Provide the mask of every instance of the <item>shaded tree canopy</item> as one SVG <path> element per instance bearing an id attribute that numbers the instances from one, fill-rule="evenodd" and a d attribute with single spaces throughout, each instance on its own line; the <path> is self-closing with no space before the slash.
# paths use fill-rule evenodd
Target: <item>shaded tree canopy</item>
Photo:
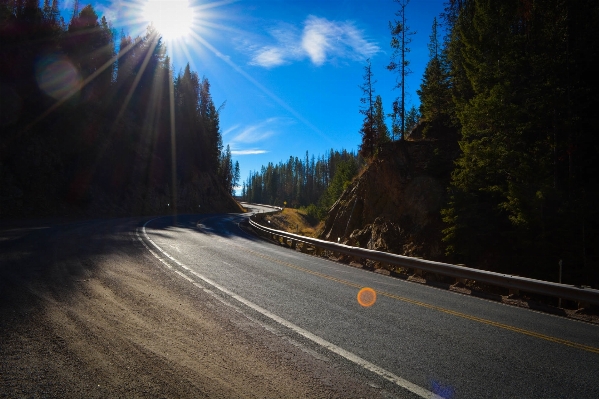
<path id="1" fill-rule="evenodd" d="M 215 197 L 225 199 L 227 190 L 217 177 L 222 148 L 218 110 L 213 103 L 208 79 L 201 78 L 187 66 L 183 71 L 175 74 L 159 33 L 151 25 L 143 36 L 132 38 L 123 32 L 115 49 L 115 33 L 106 17 L 100 17 L 91 4 L 81 8 L 75 3 L 72 19 L 67 24 L 58 17 L 58 0 L 39 5 L 36 1 L 0 1 L 0 87 L 2 112 L 0 118 L 0 217 L 48 215 L 82 211 L 112 213 L 154 213 L 176 208 L 197 210 L 197 204 Z"/>
<path id="2" fill-rule="evenodd" d="M 594 61 L 598 55 L 599 4 L 592 1 L 569 2 L 558 0 L 540 2 L 467 0 L 449 2 L 445 18 L 448 26 L 447 55 L 453 103 L 440 110 L 451 110 L 454 106 L 460 128 L 462 154 L 457 161 L 450 188 L 451 200 L 444 211 L 445 237 L 449 253 L 463 260 L 486 263 L 492 267 L 519 273 L 526 270 L 538 277 L 554 280 L 559 258 L 569 265 L 571 278 L 598 279 L 599 187 L 597 183 L 599 141 L 596 93 L 599 85 Z M 423 108 L 424 118 L 431 117 L 436 108 L 427 109 L 429 102 Z M 430 91 L 432 73 L 425 80 Z"/>

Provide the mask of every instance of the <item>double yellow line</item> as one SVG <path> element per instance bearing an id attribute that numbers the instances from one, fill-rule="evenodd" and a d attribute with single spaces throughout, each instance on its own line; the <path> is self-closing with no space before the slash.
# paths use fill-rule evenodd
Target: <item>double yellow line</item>
<path id="1" fill-rule="evenodd" d="M 497 322 L 456 311 L 393 294 L 382 291 L 375 291 L 380 295 L 397 300 L 452 315 L 458 317 L 503 329 L 533 337 L 555 343 L 575 348 L 589 352 L 599 354 L 599 348 L 581 344 L 551 336 Z M 260 257 L 300 271 L 342 284 L 359 289 L 364 288 L 364 286 L 342 279 L 304 268 L 248 249 L 244 247 L 238 246 L 245 251 Z"/>

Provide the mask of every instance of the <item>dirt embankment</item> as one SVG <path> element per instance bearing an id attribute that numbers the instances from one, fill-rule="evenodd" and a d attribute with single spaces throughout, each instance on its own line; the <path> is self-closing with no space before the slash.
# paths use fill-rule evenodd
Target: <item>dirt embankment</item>
<path id="1" fill-rule="evenodd" d="M 322 228 L 322 224 L 317 219 L 310 216 L 301 210 L 289 208 L 284 208 L 281 212 L 267 215 L 259 219 L 259 222 L 269 227 L 279 230 L 285 231 L 310 237 L 315 237 L 318 235 L 318 231 Z"/>
<path id="2" fill-rule="evenodd" d="M 376 391 L 330 362 L 319 360 L 270 332 L 167 269 L 148 252 L 133 234 L 138 221 L 128 220 L 87 222 L 56 227 L 0 229 L 0 397 L 99 398 L 113 397 L 232 398 L 311 398 L 380 397 Z"/>

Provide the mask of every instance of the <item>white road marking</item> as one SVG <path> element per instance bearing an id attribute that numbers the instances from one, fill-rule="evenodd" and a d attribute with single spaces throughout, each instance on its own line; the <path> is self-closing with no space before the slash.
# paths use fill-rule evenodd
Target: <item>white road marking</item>
<path id="1" fill-rule="evenodd" d="M 189 277 L 183 273 L 179 271 L 175 270 L 175 272 L 183 278 L 192 283 L 194 283 L 194 280 Z"/>
<path id="2" fill-rule="evenodd" d="M 157 245 L 148 235 L 146 231 L 146 225 L 157 218 L 148 221 L 143 225 L 142 230 L 145 239 L 151 243 L 159 252 L 179 266 L 196 277 L 230 297 L 300 335 L 344 358 L 370 371 L 403 388 L 423 398 L 432 399 L 443 399 L 442 397 L 402 378 L 338 346 L 333 344 L 318 336 L 282 318 L 238 295 L 215 282 L 201 275 L 190 268 L 173 257 Z M 151 254 L 171 269 L 173 268 L 146 244 L 136 230 L 137 237 Z M 193 282 L 192 279 L 180 272 L 176 272 L 187 280 Z"/>

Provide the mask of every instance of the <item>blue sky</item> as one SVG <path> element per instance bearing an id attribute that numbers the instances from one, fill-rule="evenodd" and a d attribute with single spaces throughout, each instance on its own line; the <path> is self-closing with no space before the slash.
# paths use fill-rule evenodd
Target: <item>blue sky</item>
<path id="1" fill-rule="evenodd" d="M 389 25 L 399 7 L 393 0 L 245 0 L 233 1 L 191 0 L 190 4 L 194 17 L 192 32 L 168 45 L 176 70 L 182 69 L 188 61 L 192 69 L 211 81 L 213 99 L 217 107 L 226 101 L 220 118 L 224 145 L 230 144 L 234 160 L 239 161 L 243 182 L 251 170 L 258 170 L 269 162 L 277 163 L 292 156 L 304 157 L 306 151 L 317 156 L 331 149 L 357 150 L 361 139 L 359 131 L 363 117 L 359 112 L 363 71 L 367 58 L 371 59 L 375 80 L 375 91 L 382 96 L 385 112 L 390 112 L 392 102 L 400 93 L 394 88 L 396 76 L 385 68 L 391 56 Z M 443 0 L 412 0 L 406 9 L 408 26 L 417 33 L 412 36 L 411 51 L 408 55 L 413 73 L 408 78 L 408 102 L 418 106 L 417 90 L 428 58 L 427 46 L 433 20 L 443 11 Z M 123 28 L 131 35 L 138 35 L 146 24 L 142 11 L 145 0 L 90 1 L 100 15 L 104 15 L 119 32 Z M 73 0 L 66 0 L 61 3 L 67 15 L 72 9 Z M 89 2 L 80 0 L 80 9 Z"/>

